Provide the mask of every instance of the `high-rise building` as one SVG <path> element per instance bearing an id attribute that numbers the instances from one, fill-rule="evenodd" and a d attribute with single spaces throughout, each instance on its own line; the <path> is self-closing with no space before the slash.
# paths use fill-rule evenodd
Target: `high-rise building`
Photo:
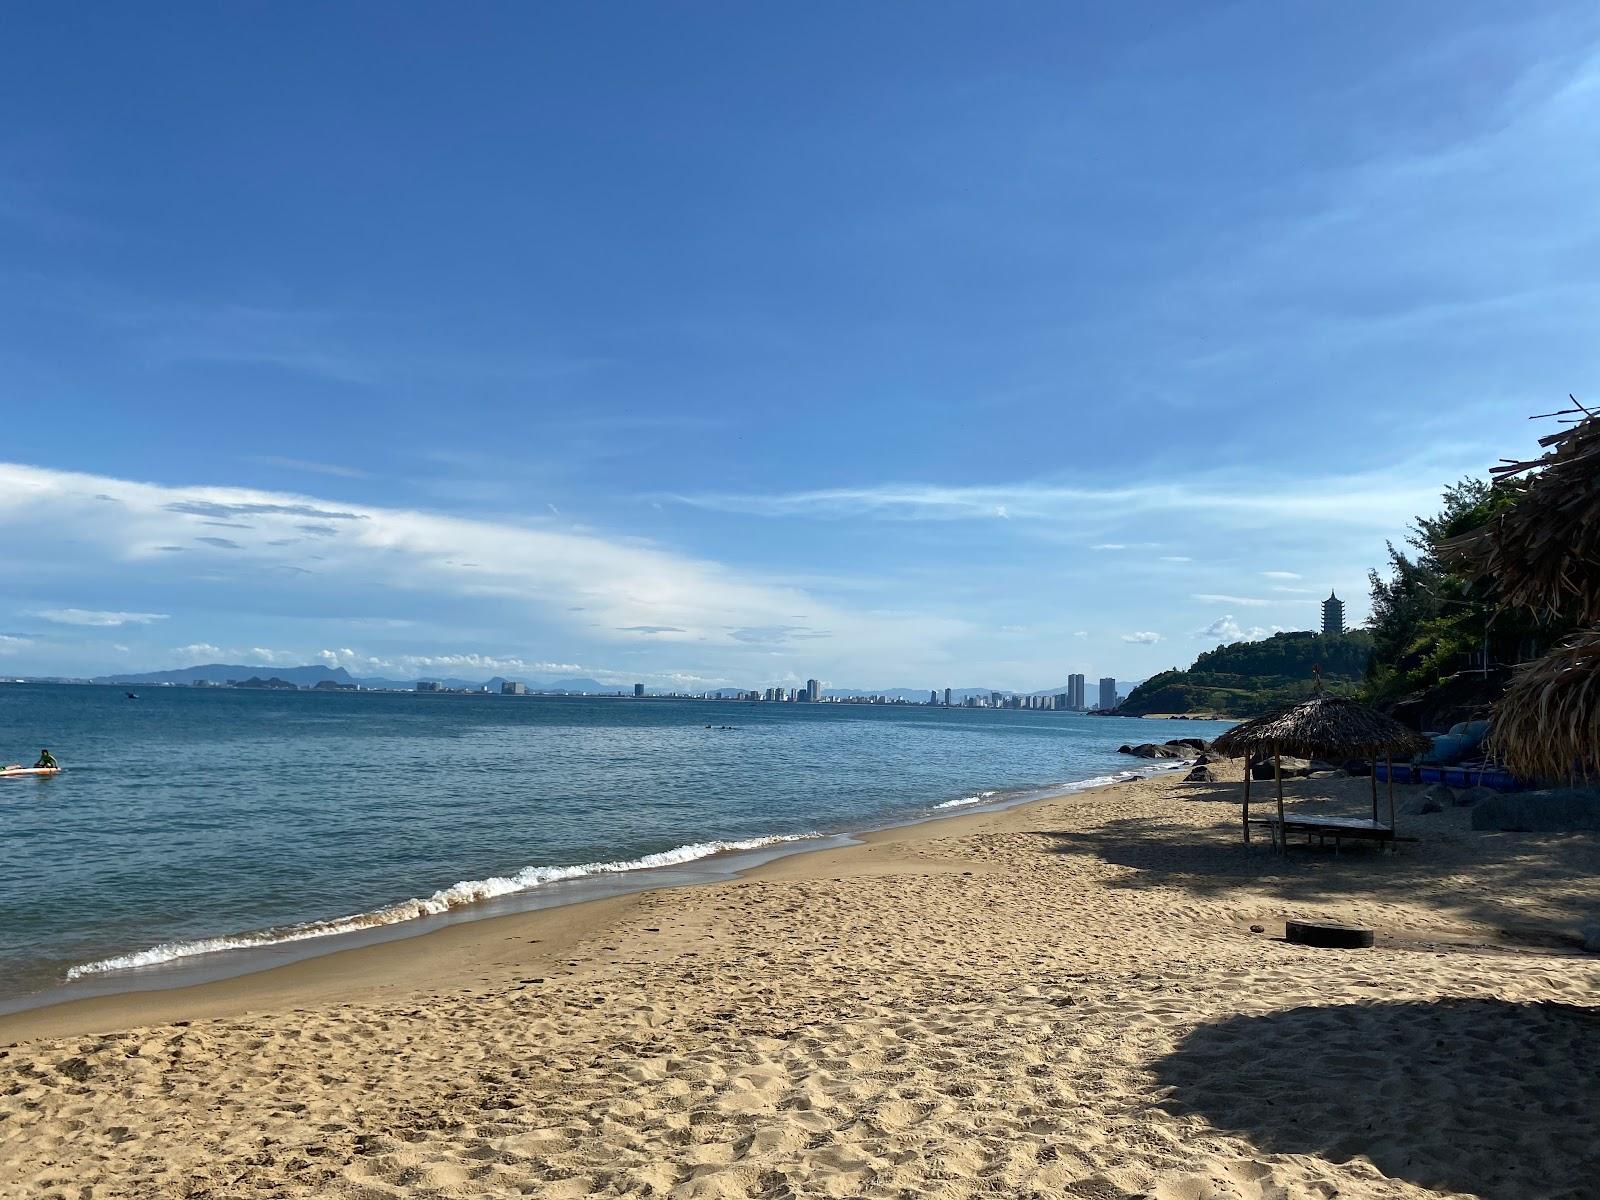
<path id="1" fill-rule="evenodd" d="M 633 694 L 635 698 L 642 698 L 645 693 L 645 686 L 641 683 L 635 683 L 633 687 Z"/>
<path id="2" fill-rule="evenodd" d="M 524 683 L 513 681 L 507 681 L 502 683 L 501 690 L 501 695 L 525 695 L 527 690 Z"/>
<path id="3" fill-rule="evenodd" d="M 1071 708 L 1071 699 L 1068 693 L 1056 694 L 1055 699 L 1054 707 L 1059 710 L 1065 710 Z"/>
<path id="4" fill-rule="evenodd" d="M 930 706 L 939 704 L 939 700 L 937 691 L 930 691 L 930 697 L 928 702 Z"/>
<path id="5" fill-rule="evenodd" d="M 1322 635 L 1327 636 L 1342 635 L 1345 631 L 1344 604 L 1331 589 L 1329 598 L 1322 602 Z"/>
<path id="6" fill-rule="evenodd" d="M 1118 699 L 1116 681 L 1113 677 L 1102 677 L 1099 681 L 1099 708 L 1103 711 L 1110 711 L 1118 706 Z"/>
<path id="7" fill-rule="evenodd" d="M 1067 708 L 1080 711 L 1085 708 L 1085 676 L 1081 674 L 1071 674 L 1069 678 Z"/>
<path id="8" fill-rule="evenodd" d="M 948 707 L 951 706 L 952 700 L 952 689 L 948 687 L 944 690 L 944 706 Z"/>
<path id="9" fill-rule="evenodd" d="M 819 680 L 813 678 L 807 680 L 805 699 L 810 702 L 819 702 L 822 698 L 822 687 Z"/>

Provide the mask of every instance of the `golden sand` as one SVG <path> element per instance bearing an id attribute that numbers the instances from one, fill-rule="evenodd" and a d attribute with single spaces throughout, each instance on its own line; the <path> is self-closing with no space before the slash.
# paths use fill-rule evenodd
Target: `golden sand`
<path id="1" fill-rule="evenodd" d="M 671 1197 L 1081 1197 L 1085 1200 L 1477 1196 L 1495 1200 L 1600 1197 L 1600 959 L 1580 953 L 1570 936 L 1600 905 L 1600 840 L 1591 835 L 1471 834 L 1463 809 L 1401 821 L 1419 840 L 1390 855 L 1365 849 L 1275 855 L 1239 845 L 1237 789 L 1167 778 L 887 832 L 860 846 L 783 859 L 739 880 L 485 921 L 192 990 L 83 1002 L 1 1020 L 0 1083 L 0 1196 Z M 1286 916 L 1358 921 L 1379 932 L 1371 951 L 1310 950 L 1278 941 Z M 1359 814 L 1365 782 L 1315 779 L 1291 784 L 1297 808 Z"/>

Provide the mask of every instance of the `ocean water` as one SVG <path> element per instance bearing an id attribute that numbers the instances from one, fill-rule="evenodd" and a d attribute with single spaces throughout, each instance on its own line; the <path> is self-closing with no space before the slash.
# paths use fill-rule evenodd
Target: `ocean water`
<path id="1" fill-rule="evenodd" d="M 1013 800 L 1050 787 L 1111 777 L 1146 764 L 1115 753 L 1119 743 L 1219 733 L 1225 723 L 1161 723 L 1046 712 L 877 706 L 151 688 L 129 701 L 118 687 L 0 684 L 0 761 L 31 761 L 47 745 L 65 767 L 57 777 L 0 780 L 0 998 L 11 1006 L 95 984 L 99 991 L 189 982 L 197 969 L 240 970 L 342 946 L 362 930 L 392 936 L 486 913 L 584 898 L 600 889 L 677 883 L 727 864 L 817 844 L 813 839 Z"/>

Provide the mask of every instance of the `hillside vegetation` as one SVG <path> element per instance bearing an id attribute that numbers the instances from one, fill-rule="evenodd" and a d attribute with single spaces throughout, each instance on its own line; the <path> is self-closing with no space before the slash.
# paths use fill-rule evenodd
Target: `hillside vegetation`
<path id="1" fill-rule="evenodd" d="M 1310 632 L 1282 632 L 1262 641 L 1233 643 L 1201 654 L 1187 670 L 1174 669 L 1155 675 L 1138 686 L 1117 711 L 1129 715 L 1160 713 L 1209 712 L 1232 716 L 1253 716 L 1312 695 L 1315 687 L 1313 667 L 1322 667 L 1325 693 L 1355 695 L 1365 677 L 1372 650 L 1372 636 L 1361 630 L 1330 638 Z"/>

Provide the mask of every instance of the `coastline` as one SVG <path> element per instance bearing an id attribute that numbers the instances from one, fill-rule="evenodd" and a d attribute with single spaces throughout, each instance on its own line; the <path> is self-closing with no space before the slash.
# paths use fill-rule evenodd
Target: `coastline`
<path id="1" fill-rule="evenodd" d="M 410 987 L 443 986 L 487 942 L 498 936 L 544 946 L 543 957 L 592 935 L 628 908 L 628 901 L 667 889 L 710 887 L 730 880 L 759 878 L 778 861 L 875 844 L 903 831 L 986 816 L 1094 793 L 1132 782 L 1170 775 L 1190 765 L 1186 760 L 1167 765 L 1131 767 L 1113 779 L 1103 776 L 1005 795 L 989 791 L 883 824 L 853 830 L 777 839 L 759 848 L 721 851 L 684 866 L 647 867 L 616 874 L 588 876 L 466 905 L 444 913 L 326 935 L 318 939 L 265 944 L 251 948 L 211 952 L 150 967 L 95 974 L 0 1003 L 0 1045 L 89 1032 L 108 1019 L 120 1025 L 235 1016 L 265 1006 L 378 998 Z M 517 923 L 502 934 L 499 923 Z"/>
<path id="2" fill-rule="evenodd" d="M 1174 772 L 1085 792 L 881 830 L 852 845 L 777 858 L 737 878 L 480 921 L 179 992 L 144 992 L 36 1010 L 0 1021 L 0 1106 L 0 1195 L 96 1194 L 375 1198 L 435 1195 L 753 1197 L 1031 1194 L 1256 1200 L 1285 1195 L 1388 1199 L 1468 1192 L 1504 1200 L 1583 1196 L 1592 1185 L 1590 1114 L 1600 1108 L 1599 957 L 1582 954 L 1573 935 L 1591 913 L 1600 837 L 1472 833 L 1466 808 L 1404 819 L 1400 852 L 1298 850 L 1286 858 L 1239 843 L 1238 785 L 1190 784 Z M 1278 934 L 1292 916 L 1375 928 L 1375 947 L 1352 953 L 1287 945 Z M 1357 815 L 1370 803 L 1366 779 L 1291 779 L 1290 805 Z"/>

